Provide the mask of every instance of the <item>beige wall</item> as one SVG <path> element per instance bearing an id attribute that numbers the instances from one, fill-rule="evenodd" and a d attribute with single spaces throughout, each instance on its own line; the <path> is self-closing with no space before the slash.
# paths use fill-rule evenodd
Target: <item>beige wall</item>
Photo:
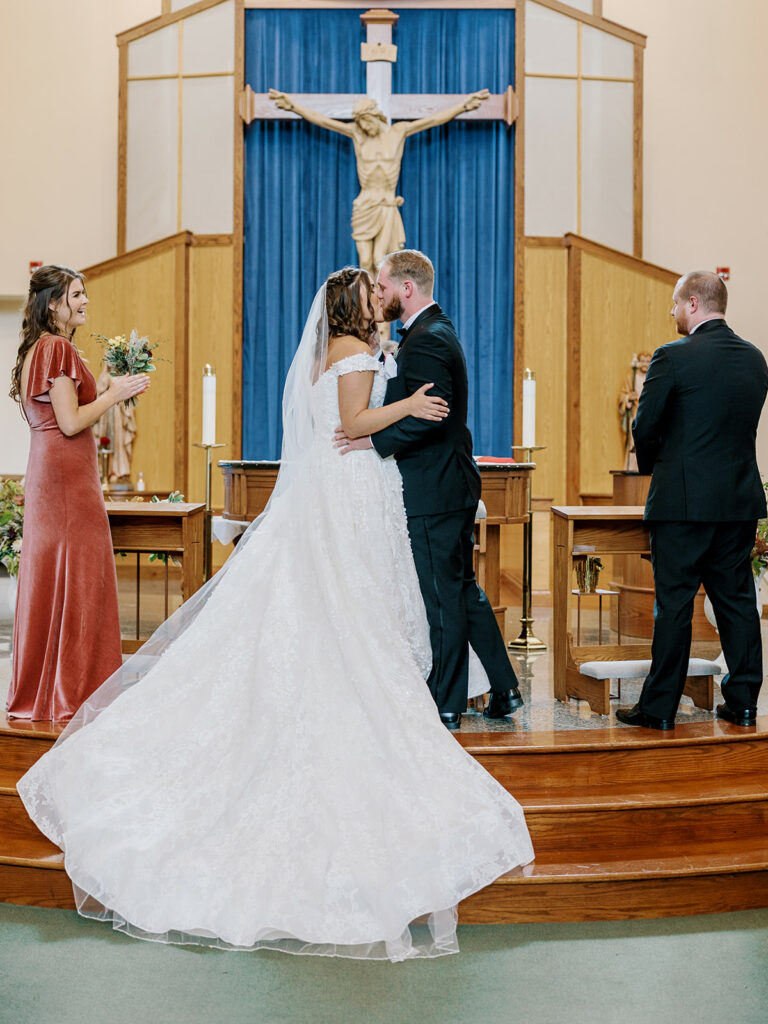
<path id="1" fill-rule="evenodd" d="M 0 135 L 3 150 L 0 162 L 0 222 L 3 231 L 0 252 L 0 295 L 26 294 L 29 261 L 60 262 L 79 267 L 112 257 L 116 253 L 118 62 L 115 34 L 161 14 L 161 0 L 1 0 L 0 7 Z"/>
<path id="2" fill-rule="evenodd" d="M 7 379 L 19 345 L 20 303 L 27 290 L 29 261 L 58 262 L 79 268 L 116 255 L 118 60 L 115 34 L 160 14 L 162 0 L 0 0 L 0 227 L 2 242 L 0 249 L 0 474 L 25 472 L 29 433 L 16 405 L 7 396 Z"/>
<path id="3" fill-rule="evenodd" d="M 731 267 L 729 321 L 736 330 L 768 353 L 768 326 L 762 304 L 768 241 L 768 205 L 765 199 L 765 169 L 768 165 L 768 135 L 765 112 L 768 89 L 768 62 L 765 58 L 765 41 L 768 36 L 768 2 L 752 0 L 602 0 L 605 17 L 647 34 L 644 100 L 644 259 L 675 269 L 711 269 L 722 265 Z M 759 459 L 764 478 L 768 478 L 768 414 L 764 414 L 759 437 Z"/>

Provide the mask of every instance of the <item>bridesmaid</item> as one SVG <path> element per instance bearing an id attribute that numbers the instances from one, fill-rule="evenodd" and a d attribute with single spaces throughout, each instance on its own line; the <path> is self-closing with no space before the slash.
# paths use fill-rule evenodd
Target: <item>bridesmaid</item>
<path id="1" fill-rule="evenodd" d="M 98 398 L 94 378 L 72 341 L 75 329 L 85 323 L 87 300 L 83 276 L 65 267 L 50 264 L 32 274 L 10 394 L 20 404 L 32 434 L 25 483 L 25 517 L 14 628 L 12 677 L 6 705 L 9 716 L 35 720 L 66 720 L 122 662 L 115 567 L 107 514 L 98 472 L 95 439 L 90 427 L 112 406 L 149 388 L 149 376 L 141 374 L 112 378 L 108 390 Z"/>

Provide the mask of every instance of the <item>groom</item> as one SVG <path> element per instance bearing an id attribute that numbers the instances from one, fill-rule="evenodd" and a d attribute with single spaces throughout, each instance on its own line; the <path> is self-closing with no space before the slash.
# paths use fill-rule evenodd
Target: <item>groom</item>
<path id="1" fill-rule="evenodd" d="M 402 320 L 401 341 L 397 357 L 397 375 L 388 381 L 385 405 L 409 396 L 426 382 L 435 385 L 430 392 L 444 398 L 450 409 L 448 417 L 438 423 L 409 417 L 369 437 L 350 442 L 341 452 L 373 446 L 382 458 L 394 454 L 401 472 L 411 546 L 429 623 L 433 659 L 428 684 L 445 726 L 456 730 L 467 703 L 469 643 L 479 658 L 491 682 L 491 699 L 484 713 L 488 718 L 502 718 L 524 704 L 490 603 L 476 581 L 473 566 L 473 529 L 481 488 L 480 475 L 472 457 L 472 437 L 466 425 L 468 389 L 465 359 L 453 325 L 433 299 L 434 270 L 431 261 L 417 250 L 403 250 L 387 255 L 379 266 L 377 289 L 386 321 Z"/>

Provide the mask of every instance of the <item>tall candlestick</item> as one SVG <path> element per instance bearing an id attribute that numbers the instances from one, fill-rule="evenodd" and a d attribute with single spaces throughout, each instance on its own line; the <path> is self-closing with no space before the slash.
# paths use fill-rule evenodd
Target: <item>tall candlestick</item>
<path id="1" fill-rule="evenodd" d="M 523 381 L 522 435 L 522 447 L 536 448 L 535 437 L 535 419 L 536 387 L 535 372 L 527 368 L 525 369 Z"/>
<path id="2" fill-rule="evenodd" d="M 215 444 L 216 424 L 216 381 L 215 368 L 206 363 L 203 369 L 203 384 L 202 433 L 202 444 Z"/>

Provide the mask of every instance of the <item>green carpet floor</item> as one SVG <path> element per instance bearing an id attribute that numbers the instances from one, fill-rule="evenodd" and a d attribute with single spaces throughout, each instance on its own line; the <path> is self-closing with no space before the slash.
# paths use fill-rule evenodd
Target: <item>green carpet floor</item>
<path id="1" fill-rule="evenodd" d="M 230 953 L 208 949 L 171 947 L 133 940 L 69 912 L 0 904 L 0 1021 L 4 1024 L 192 1024 L 207 1022 L 234 1024 L 466 1024 L 603 1024 L 690 1024 L 766 1024 L 768 1020 L 768 910 L 659 921 L 460 927 L 461 953 L 457 956 L 397 965 L 263 953 Z"/>

